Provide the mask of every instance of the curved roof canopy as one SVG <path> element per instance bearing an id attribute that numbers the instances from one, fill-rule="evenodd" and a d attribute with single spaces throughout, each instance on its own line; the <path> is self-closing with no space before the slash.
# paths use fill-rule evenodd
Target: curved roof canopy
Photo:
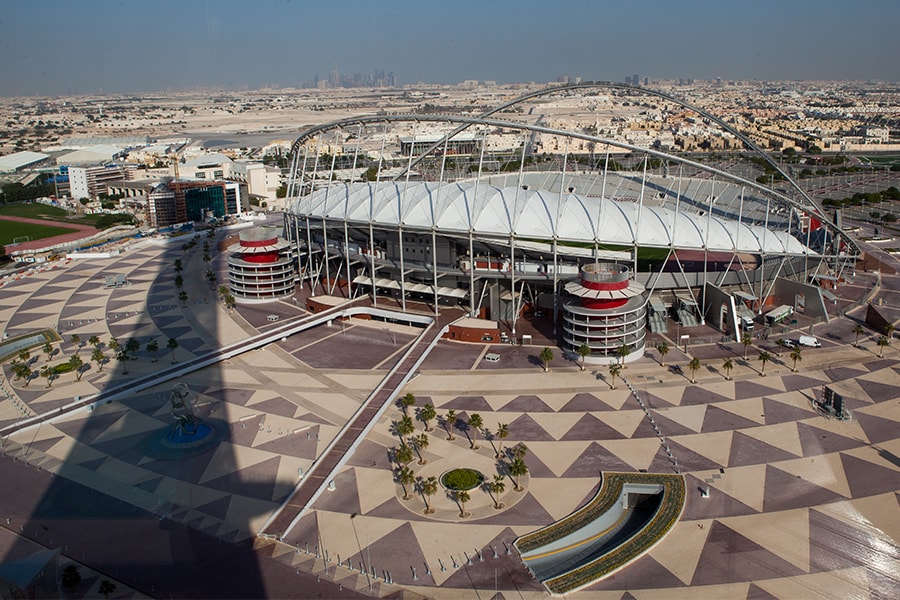
<path id="1" fill-rule="evenodd" d="M 648 247 L 673 247 L 680 249 L 804 255 L 813 253 L 790 234 L 715 216 L 660 207 L 639 206 L 638 202 L 615 201 L 571 193 L 562 194 L 544 190 L 494 186 L 469 180 L 455 183 L 419 182 L 336 184 L 295 200 L 290 209 L 291 214 L 346 221 L 352 223 L 398 226 L 447 234 L 467 234 L 471 230 L 476 237 L 507 238 L 512 235 L 520 239 L 565 241 Z"/>

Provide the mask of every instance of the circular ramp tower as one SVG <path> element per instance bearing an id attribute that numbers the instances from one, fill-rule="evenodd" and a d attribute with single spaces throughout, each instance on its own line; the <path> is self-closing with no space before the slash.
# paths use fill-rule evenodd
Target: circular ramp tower
<path id="1" fill-rule="evenodd" d="M 295 277 L 294 262 L 291 256 L 290 243 L 279 237 L 277 227 L 257 227 L 240 232 L 239 242 L 229 247 L 228 265 L 229 287 L 236 301 L 240 303 L 259 303 L 268 302 L 291 296 L 294 289 Z"/>
<path id="2" fill-rule="evenodd" d="M 585 357 L 585 362 L 595 364 L 609 364 L 623 360 L 628 363 L 643 356 L 646 319 L 646 299 L 644 295 L 644 286 L 630 277 L 629 267 L 615 263 L 592 263 L 582 266 L 580 278 L 566 283 L 564 289 L 572 297 L 563 304 L 563 331 L 562 342 L 564 349 L 575 352 L 584 344 L 590 349 L 590 354 Z M 629 352 L 623 356 L 621 352 L 624 345 Z"/>

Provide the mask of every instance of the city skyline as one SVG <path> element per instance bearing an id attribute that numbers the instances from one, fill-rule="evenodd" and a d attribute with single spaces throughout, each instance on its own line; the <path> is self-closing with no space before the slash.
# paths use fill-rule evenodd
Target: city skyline
<path id="1" fill-rule="evenodd" d="M 317 76 L 325 80 L 336 69 L 343 74 L 393 71 L 399 85 L 419 83 L 452 84 L 467 80 L 488 80 L 500 83 L 553 81 L 562 76 L 621 81 L 634 72 L 653 79 L 800 80 L 871 80 L 900 81 L 900 65 L 895 60 L 900 44 L 891 27 L 900 15 L 900 5 L 884 0 L 779 3 L 767 0 L 752 6 L 699 1 L 676 4 L 654 0 L 630 4 L 570 0 L 551 6 L 533 0 L 429 4 L 395 1 L 382 5 L 352 1 L 334 5 L 286 0 L 251 5 L 234 1 L 181 4 L 167 1 L 144 4 L 99 1 L 74 5 L 56 0 L 11 3 L 0 18 L 2 95 L 11 96 L 122 93 L 210 88 L 299 87 Z"/>

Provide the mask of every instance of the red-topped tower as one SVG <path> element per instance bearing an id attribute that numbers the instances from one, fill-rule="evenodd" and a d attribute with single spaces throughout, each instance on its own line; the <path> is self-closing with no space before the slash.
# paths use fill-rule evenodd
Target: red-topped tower
<path id="1" fill-rule="evenodd" d="M 293 295 L 295 280 L 294 262 L 291 256 L 290 242 L 278 237 L 278 228 L 262 226 L 242 231 L 239 235 L 239 243 L 230 245 L 228 261 L 230 290 L 237 302 L 247 303 L 268 302 Z"/>
<path id="2" fill-rule="evenodd" d="M 624 358 L 627 362 L 643 356 L 646 319 L 646 302 L 643 285 L 631 279 L 628 267 L 614 263 L 593 263 L 582 267 L 580 279 L 565 283 L 565 291 L 576 297 L 564 303 L 564 325 L 563 344 L 566 349 L 575 351 L 582 345 L 587 345 L 592 351 L 584 361 L 599 364 L 611 363 L 620 359 L 619 350 L 626 344 L 630 353 Z"/>

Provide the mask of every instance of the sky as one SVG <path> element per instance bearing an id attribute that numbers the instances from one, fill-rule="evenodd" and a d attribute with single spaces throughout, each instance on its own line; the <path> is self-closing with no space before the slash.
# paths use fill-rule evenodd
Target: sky
<path id="1" fill-rule="evenodd" d="M 551 82 L 564 75 L 590 80 L 621 81 L 632 74 L 656 78 L 772 80 L 869 80 L 900 81 L 900 0 L 514 0 L 141 0 L 1 0 L 0 11 L 0 96 L 149 92 L 209 88 L 297 87 L 317 75 L 326 80 L 334 68 L 345 74 L 393 71 L 400 84 L 494 80 L 498 82 Z"/>

